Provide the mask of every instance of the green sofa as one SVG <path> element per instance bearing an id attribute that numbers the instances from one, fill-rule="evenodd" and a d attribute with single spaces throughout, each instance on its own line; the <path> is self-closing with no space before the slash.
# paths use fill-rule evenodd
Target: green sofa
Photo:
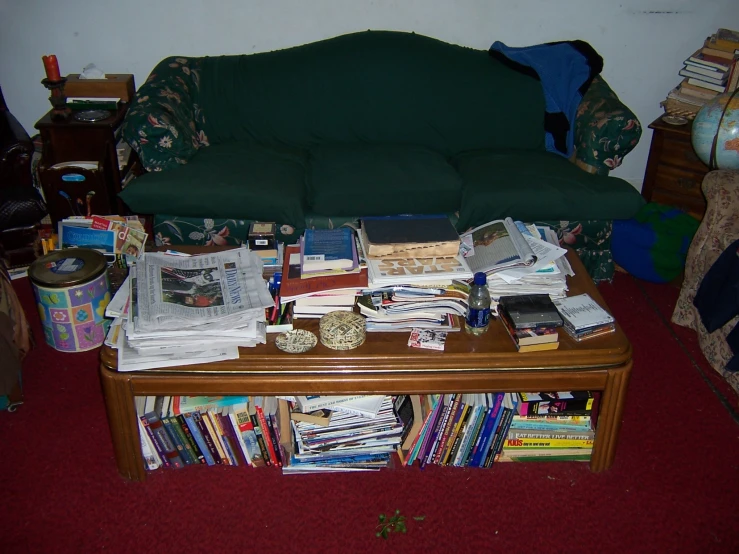
<path id="1" fill-rule="evenodd" d="M 160 62 L 137 92 L 122 127 L 123 138 L 134 148 L 147 172 L 130 183 L 119 195 L 134 213 L 153 215 L 157 241 L 166 244 L 222 244 L 243 242 L 250 221 L 275 221 L 282 239 L 293 243 L 306 227 L 335 226 L 362 216 L 404 213 L 448 213 L 460 231 L 505 216 L 553 225 L 564 242 L 575 246 L 595 280 L 611 278 L 613 267 L 609 246 L 612 220 L 632 218 L 644 201 L 629 183 L 607 175 L 638 142 L 642 126 L 601 78 L 596 77 L 581 102 L 575 127 L 576 154 L 570 160 L 544 150 L 544 94 L 538 80 L 508 68 L 484 51 L 457 46 L 412 33 L 369 30 L 274 52 L 213 57 L 171 57 Z"/>

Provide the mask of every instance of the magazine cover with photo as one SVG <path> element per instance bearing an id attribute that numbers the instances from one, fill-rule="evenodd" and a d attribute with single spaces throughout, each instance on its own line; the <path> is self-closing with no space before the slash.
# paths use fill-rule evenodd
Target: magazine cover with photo
<path id="1" fill-rule="evenodd" d="M 199 269 L 180 269 L 169 267 L 161 267 L 161 278 L 162 298 L 166 302 L 187 306 L 199 307 L 218 306 L 224 305 L 220 280 L 220 273 L 218 267 L 211 267 Z"/>

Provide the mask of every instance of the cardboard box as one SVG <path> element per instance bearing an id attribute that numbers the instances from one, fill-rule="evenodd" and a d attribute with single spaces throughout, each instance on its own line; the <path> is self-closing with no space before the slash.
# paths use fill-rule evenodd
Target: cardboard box
<path id="1" fill-rule="evenodd" d="M 64 91 L 68 98 L 78 97 L 97 98 L 120 98 L 125 102 L 130 102 L 135 92 L 134 76 L 131 74 L 107 74 L 105 79 L 80 79 L 79 74 L 69 74 L 67 78 Z"/>

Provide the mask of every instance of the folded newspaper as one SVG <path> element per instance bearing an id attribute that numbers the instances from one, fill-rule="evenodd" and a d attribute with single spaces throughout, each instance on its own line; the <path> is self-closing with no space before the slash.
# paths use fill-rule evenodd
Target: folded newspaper
<path id="1" fill-rule="evenodd" d="M 262 259 L 257 255 L 242 248 L 220 252 L 188 257 L 170 255 L 162 253 L 145 253 L 130 270 L 128 309 L 119 310 L 118 326 L 112 325 L 108 343 L 118 347 L 118 371 L 127 371 L 184 365 L 238 358 L 238 347 L 247 347 L 266 342 L 265 308 L 272 306 L 274 302 L 262 276 Z"/>

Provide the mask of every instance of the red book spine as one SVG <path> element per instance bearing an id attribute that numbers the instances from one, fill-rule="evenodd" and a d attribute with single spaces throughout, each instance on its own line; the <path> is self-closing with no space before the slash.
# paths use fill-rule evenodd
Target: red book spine
<path id="1" fill-rule="evenodd" d="M 272 435 L 264 413 L 261 406 L 255 406 L 256 413 L 263 432 L 264 439 L 272 464 L 276 466 L 280 466 L 282 465 L 279 460 L 273 444 Z"/>

